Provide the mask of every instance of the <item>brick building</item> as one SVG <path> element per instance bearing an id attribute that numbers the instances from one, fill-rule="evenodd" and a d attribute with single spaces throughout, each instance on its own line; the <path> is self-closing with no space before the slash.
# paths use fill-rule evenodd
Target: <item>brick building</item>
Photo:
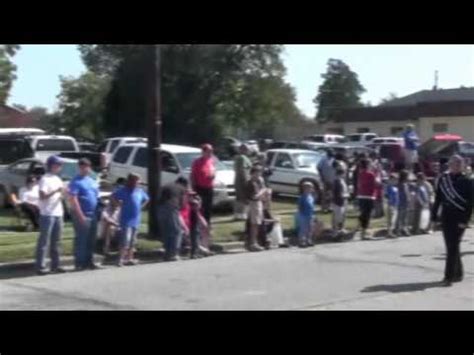
<path id="1" fill-rule="evenodd" d="M 0 104 L 0 128 L 11 128 L 32 127 L 37 126 L 34 120 L 28 113 L 17 108 L 2 104 Z"/>

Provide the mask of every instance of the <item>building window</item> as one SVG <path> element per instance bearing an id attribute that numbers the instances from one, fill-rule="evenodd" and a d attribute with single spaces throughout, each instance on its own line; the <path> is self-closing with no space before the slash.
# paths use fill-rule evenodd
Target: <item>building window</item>
<path id="1" fill-rule="evenodd" d="M 433 132 L 436 133 L 444 133 L 448 132 L 448 124 L 444 123 L 437 123 L 433 124 Z"/>
<path id="2" fill-rule="evenodd" d="M 391 135 L 396 136 L 402 133 L 400 132 L 403 132 L 404 128 L 402 127 L 391 127 Z"/>
<path id="3" fill-rule="evenodd" d="M 370 129 L 368 128 L 357 128 L 357 133 L 366 133 L 370 132 Z"/>

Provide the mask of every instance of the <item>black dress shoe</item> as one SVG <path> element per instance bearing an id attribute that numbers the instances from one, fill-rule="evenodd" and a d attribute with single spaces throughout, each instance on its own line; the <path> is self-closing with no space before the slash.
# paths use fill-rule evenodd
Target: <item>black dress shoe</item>
<path id="1" fill-rule="evenodd" d="M 95 270 L 102 269 L 102 267 L 98 265 L 93 263 L 94 264 L 91 264 L 86 268 L 90 270 Z"/>
<path id="2" fill-rule="evenodd" d="M 452 286 L 452 281 L 448 279 L 443 279 L 441 282 L 442 286 L 444 287 L 448 287 Z"/>
<path id="3" fill-rule="evenodd" d="M 459 282 L 463 281 L 463 277 L 457 277 L 453 279 L 452 282 Z"/>

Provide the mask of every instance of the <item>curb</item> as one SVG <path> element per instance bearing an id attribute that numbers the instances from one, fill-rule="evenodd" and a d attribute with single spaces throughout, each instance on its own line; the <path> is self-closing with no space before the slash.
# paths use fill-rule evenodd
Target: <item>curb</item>
<path id="1" fill-rule="evenodd" d="M 29 260 L 6 263 L 0 263 L 0 272 L 17 271 L 30 270 L 34 269 L 35 265 L 35 260 Z M 62 267 L 67 266 L 74 266 L 74 258 L 70 256 L 60 257 L 61 265 Z M 94 263 L 102 263 L 105 259 L 103 255 L 94 254 Z"/>

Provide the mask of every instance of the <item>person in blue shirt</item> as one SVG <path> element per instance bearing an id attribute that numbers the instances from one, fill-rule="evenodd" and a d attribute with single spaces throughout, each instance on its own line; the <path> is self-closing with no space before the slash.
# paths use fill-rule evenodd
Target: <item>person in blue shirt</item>
<path id="1" fill-rule="evenodd" d="M 119 221 L 121 231 L 120 244 L 120 254 L 117 266 L 128 265 L 134 265 L 138 262 L 134 258 L 134 249 L 139 226 L 141 221 L 141 210 L 149 203 L 149 197 L 145 191 L 138 186 L 140 181 L 140 176 L 136 174 L 129 174 L 127 180 L 126 185 L 114 192 L 112 196 L 121 206 L 121 211 Z"/>
<path id="2" fill-rule="evenodd" d="M 418 162 L 418 151 L 417 153 L 419 143 L 419 139 L 414 129 L 414 124 L 408 124 L 403 134 L 405 153 L 405 161 L 407 170 L 412 170 L 414 164 Z"/>
<path id="3" fill-rule="evenodd" d="M 385 195 L 387 199 L 387 235 L 390 239 L 396 237 L 397 221 L 398 216 L 399 198 L 399 194 L 397 185 L 398 181 L 396 174 L 391 174 L 389 179 L 389 183 L 386 188 Z"/>
<path id="4" fill-rule="evenodd" d="M 97 229 L 99 189 L 97 181 L 90 176 L 92 172 L 91 163 L 88 159 L 84 158 L 79 160 L 78 164 L 79 168 L 79 174 L 69 183 L 69 200 L 72 211 L 72 217 L 75 234 L 74 243 L 75 268 L 78 271 L 88 268 L 93 270 L 99 267 L 93 263 L 93 256 Z"/>
<path id="5" fill-rule="evenodd" d="M 314 194 L 314 185 L 310 182 L 304 182 L 302 185 L 302 193 L 298 200 L 298 234 L 299 246 L 302 247 L 313 246 L 313 229 L 314 201 L 315 203 Z"/>

